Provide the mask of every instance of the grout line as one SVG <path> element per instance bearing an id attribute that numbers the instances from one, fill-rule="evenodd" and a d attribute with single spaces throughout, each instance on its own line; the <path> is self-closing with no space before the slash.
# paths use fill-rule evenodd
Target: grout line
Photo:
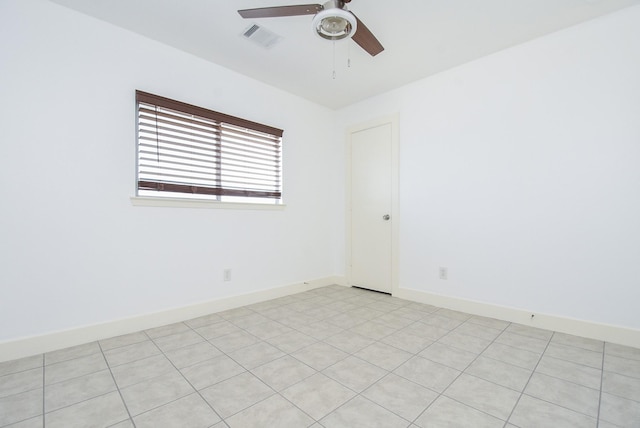
<path id="1" fill-rule="evenodd" d="M 543 357 L 555 333 L 554 331 L 551 336 L 547 341 L 546 345 L 540 356 L 527 381 L 523 387 L 521 392 L 507 419 L 506 418 L 505 427 L 513 415 L 513 413 L 517 407 L 523 395 L 525 395 L 524 391 L 525 391 L 531 379 L 536 372 L 537 368 Z"/>
<path id="2" fill-rule="evenodd" d="M 580 383 L 576 381 L 560 377 L 559 376 L 542 372 L 539 372 L 540 375 L 548 377 L 555 379 L 574 385 L 596 391 L 598 391 L 602 388 L 596 388 Z M 557 359 L 557 360 L 578 365 L 580 364 L 569 361 L 558 359 L 554 357 L 547 356 L 548 359 Z M 593 367 L 587 366 L 581 366 L 587 368 L 594 370 L 600 370 Z"/>
<path id="3" fill-rule="evenodd" d="M 593 416 L 574 409 L 564 406 L 552 401 L 525 393 L 521 394 L 534 399 L 540 401 L 550 404 L 554 406 L 568 411 L 591 419 L 596 420 L 596 416 Z"/>
<path id="4" fill-rule="evenodd" d="M 95 373 L 104 370 L 106 370 L 106 368 L 99 368 L 87 373 L 82 374 L 74 375 L 71 377 L 60 380 L 54 382 L 50 382 L 49 386 L 57 385 L 61 383 L 71 381 L 77 379 L 94 374 Z M 91 354 L 94 355 L 101 355 L 98 353 L 94 353 L 96 354 Z M 106 362 L 103 355 L 103 360 Z"/>
<path id="5" fill-rule="evenodd" d="M 605 342 L 603 343 L 602 356 L 601 377 L 600 382 L 600 386 L 598 403 L 598 407 L 596 423 L 597 423 L 596 428 L 600 427 L 600 417 L 602 398 L 603 381 L 604 375 L 604 368 L 606 353 L 606 349 L 607 343 Z"/>
<path id="6" fill-rule="evenodd" d="M 105 356 L 99 341 L 97 343 L 103 358 L 106 364 L 108 369 L 117 391 L 119 395 L 131 422 L 134 428 L 136 428 L 136 425 L 130 412 L 127 404 L 122 395 L 122 393 L 118 384 L 116 381 L 108 361 Z"/>
<path id="7" fill-rule="evenodd" d="M 42 424 L 43 428 L 45 428 L 45 389 L 46 385 L 45 378 L 45 361 L 44 352 L 42 355 L 42 393 L 43 391 L 42 398 Z"/>
<path id="8" fill-rule="evenodd" d="M 552 356 L 550 355 L 546 357 L 549 358 L 573 364 L 586 368 L 594 370 L 598 370 L 601 368 L 592 366 L 572 360 L 565 358 L 564 358 L 557 356 Z M 574 349 L 578 349 L 580 348 L 576 348 Z"/>

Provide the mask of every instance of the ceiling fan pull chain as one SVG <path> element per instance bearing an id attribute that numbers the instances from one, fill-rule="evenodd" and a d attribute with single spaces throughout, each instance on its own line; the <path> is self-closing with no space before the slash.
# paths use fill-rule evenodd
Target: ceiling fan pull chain
<path id="1" fill-rule="evenodd" d="M 347 68 L 350 68 L 351 66 L 351 51 L 350 46 L 351 48 L 351 43 L 348 43 L 347 46 L 348 55 L 347 58 Z"/>
<path id="2" fill-rule="evenodd" d="M 333 80 L 337 79 L 336 78 L 335 61 L 335 41 L 333 41 Z"/>

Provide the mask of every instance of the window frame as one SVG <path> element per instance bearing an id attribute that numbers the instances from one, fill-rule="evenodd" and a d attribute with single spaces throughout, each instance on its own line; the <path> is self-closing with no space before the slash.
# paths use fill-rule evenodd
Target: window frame
<path id="1" fill-rule="evenodd" d="M 282 193 L 282 138 L 284 131 L 277 128 L 179 101 L 142 91 L 136 89 L 136 159 L 135 196 L 131 198 L 132 204 L 140 206 L 170 206 L 217 207 L 223 205 L 227 207 L 247 208 L 283 206 Z M 193 120 L 202 120 L 212 121 L 206 124 L 209 140 L 206 145 L 215 154 L 208 161 L 207 173 L 209 178 L 216 177 L 214 186 L 207 186 L 190 183 L 188 177 L 182 182 L 178 180 L 173 182 L 160 179 L 150 180 L 146 179 L 150 173 L 146 170 L 144 176 L 141 175 L 141 122 L 141 105 L 148 107 L 152 105 L 155 109 L 155 121 L 159 120 L 158 109 L 170 110 L 178 116 L 192 116 Z M 263 181 L 248 176 L 256 173 L 257 167 L 253 169 L 246 164 L 251 156 L 251 143 L 233 142 L 238 138 L 256 139 L 258 143 L 265 146 L 264 151 L 269 158 L 267 178 Z M 228 151 L 230 147 L 237 151 L 236 158 L 242 170 L 249 168 L 249 172 L 236 172 L 239 181 L 230 185 L 229 178 L 226 182 L 221 176 L 232 170 L 232 161 L 223 160 L 223 151 Z M 150 120 L 147 108 L 146 127 L 145 133 L 149 134 Z M 181 127 L 191 120 L 188 118 L 178 118 Z M 187 171 L 182 175 L 188 175 L 192 172 L 189 165 L 183 165 Z M 155 138 L 158 140 L 159 133 L 156 122 Z M 156 150 L 160 152 L 162 143 L 158 143 Z M 257 185 L 250 182 L 258 181 Z M 158 169 L 164 171 L 163 166 Z"/>

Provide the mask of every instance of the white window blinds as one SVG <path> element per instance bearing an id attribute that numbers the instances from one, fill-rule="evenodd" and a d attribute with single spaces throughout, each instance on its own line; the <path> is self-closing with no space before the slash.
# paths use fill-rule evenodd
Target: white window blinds
<path id="1" fill-rule="evenodd" d="M 281 152 L 282 130 L 136 90 L 138 121 L 138 191 L 151 191 L 173 195 L 208 195 L 217 199 L 223 196 L 281 199 Z"/>

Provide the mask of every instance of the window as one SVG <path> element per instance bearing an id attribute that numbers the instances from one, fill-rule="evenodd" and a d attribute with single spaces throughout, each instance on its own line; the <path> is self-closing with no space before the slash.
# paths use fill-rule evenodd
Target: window
<path id="1" fill-rule="evenodd" d="M 138 196 L 158 196 L 203 199 L 233 202 L 257 202 L 277 204 L 281 202 L 281 145 L 283 130 L 136 90 L 137 112 L 137 182 Z"/>

